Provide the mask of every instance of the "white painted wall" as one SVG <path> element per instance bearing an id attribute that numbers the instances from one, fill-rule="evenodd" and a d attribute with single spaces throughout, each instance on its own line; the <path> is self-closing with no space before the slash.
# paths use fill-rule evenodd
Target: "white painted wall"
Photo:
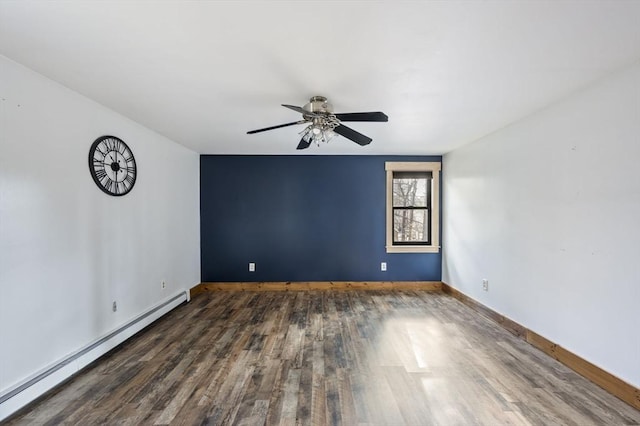
<path id="1" fill-rule="evenodd" d="M 444 217 L 443 242 L 443 281 L 475 299 L 553 341 L 635 386 L 640 386 L 640 330 L 637 326 L 640 314 L 640 62 L 529 117 L 467 146 L 444 155 L 443 176 Z M 482 278 L 489 278 L 489 292 L 482 292 Z"/>
<path id="2" fill-rule="evenodd" d="M 199 283 L 199 155 L 44 77 L 0 56 L 0 394 L 45 367 L 102 336 L 170 296 Z M 111 197 L 98 190 L 89 173 L 87 157 L 90 145 L 98 137 L 107 134 L 118 136 L 128 144 L 137 158 L 138 176 L 135 188 L 125 197 Z M 118 311 L 112 312 L 112 301 L 117 301 Z M 166 280 L 167 289 L 161 290 L 161 280 Z"/>

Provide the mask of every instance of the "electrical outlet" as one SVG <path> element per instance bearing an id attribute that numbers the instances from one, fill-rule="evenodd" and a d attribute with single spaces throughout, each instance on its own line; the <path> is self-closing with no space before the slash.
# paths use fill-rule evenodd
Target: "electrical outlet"
<path id="1" fill-rule="evenodd" d="M 251 272 L 255 272 L 256 267 L 255 263 L 251 262 L 249 264 L 249 271 Z"/>
<path id="2" fill-rule="evenodd" d="M 161 283 L 161 289 L 165 289 L 166 287 L 166 282 L 163 280 Z"/>
<path id="3" fill-rule="evenodd" d="M 117 311 L 117 302 L 115 301 L 113 301 L 112 307 L 112 311 L 115 312 Z"/>
<path id="4" fill-rule="evenodd" d="M 383 271 L 387 271 L 387 263 L 385 262 L 381 262 L 380 266 L 380 270 Z"/>
<path id="5" fill-rule="evenodd" d="M 488 291 L 489 290 L 489 286 L 488 279 L 483 279 L 482 282 L 482 287 L 484 291 Z"/>

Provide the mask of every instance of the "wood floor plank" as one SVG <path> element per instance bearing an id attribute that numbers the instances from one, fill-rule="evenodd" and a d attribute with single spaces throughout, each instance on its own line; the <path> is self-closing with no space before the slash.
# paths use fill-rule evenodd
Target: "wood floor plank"
<path id="1" fill-rule="evenodd" d="M 250 416 L 242 419 L 238 424 L 241 426 L 248 426 L 261 425 L 265 424 L 269 406 L 269 400 L 256 400 L 251 411 Z"/>
<path id="2" fill-rule="evenodd" d="M 187 305 L 182 305 L 4 423 L 8 425 L 82 424 L 155 425 L 458 425 L 640 425 L 639 412 L 449 295 L 410 288 L 399 292 L 381 289 L 284 292 L 280 291 L 204 292 Z"/>
<path id="3" fill-rule="evenodd" d="M 312 377 L 311 406 L 309 422 L 312 425 L 322 425 L 327 424 L 327 417 L 325 380 L 324 359 L 324 349 L 322 340 L 313 340 L 312 367 Z"/>

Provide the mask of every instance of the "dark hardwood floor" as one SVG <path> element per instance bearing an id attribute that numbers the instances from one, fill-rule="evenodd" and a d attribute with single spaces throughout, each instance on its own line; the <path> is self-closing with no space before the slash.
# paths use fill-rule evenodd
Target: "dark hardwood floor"
<path id="1" fill-rule="evenodd" d="M 183 305 L 8 421 L 9 425 L 40 424 L 115 424 L 326 425 L 640 425 L 640 413 L 451 297 L 439 292 L 409 291 L 310 291 L 302 292 L 206 292 Z"/>

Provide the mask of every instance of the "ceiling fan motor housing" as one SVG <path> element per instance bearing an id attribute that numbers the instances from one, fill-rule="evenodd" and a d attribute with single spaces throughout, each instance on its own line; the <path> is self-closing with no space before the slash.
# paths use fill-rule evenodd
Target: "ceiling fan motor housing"
<path id="1" fill-rule="evenodd" d="M 310 98 L 310 102 L 304 105 L 302 108 L 307 111 L 314 114 L 322 113 L 323 114 L 333 114 L 333 106 L 327 102 L 327 98 L 322 96 L 314 96 Z M 303 117 L 311 122 L 313 120 L 313 116 L 307 116 L 303 114 Z"/>

